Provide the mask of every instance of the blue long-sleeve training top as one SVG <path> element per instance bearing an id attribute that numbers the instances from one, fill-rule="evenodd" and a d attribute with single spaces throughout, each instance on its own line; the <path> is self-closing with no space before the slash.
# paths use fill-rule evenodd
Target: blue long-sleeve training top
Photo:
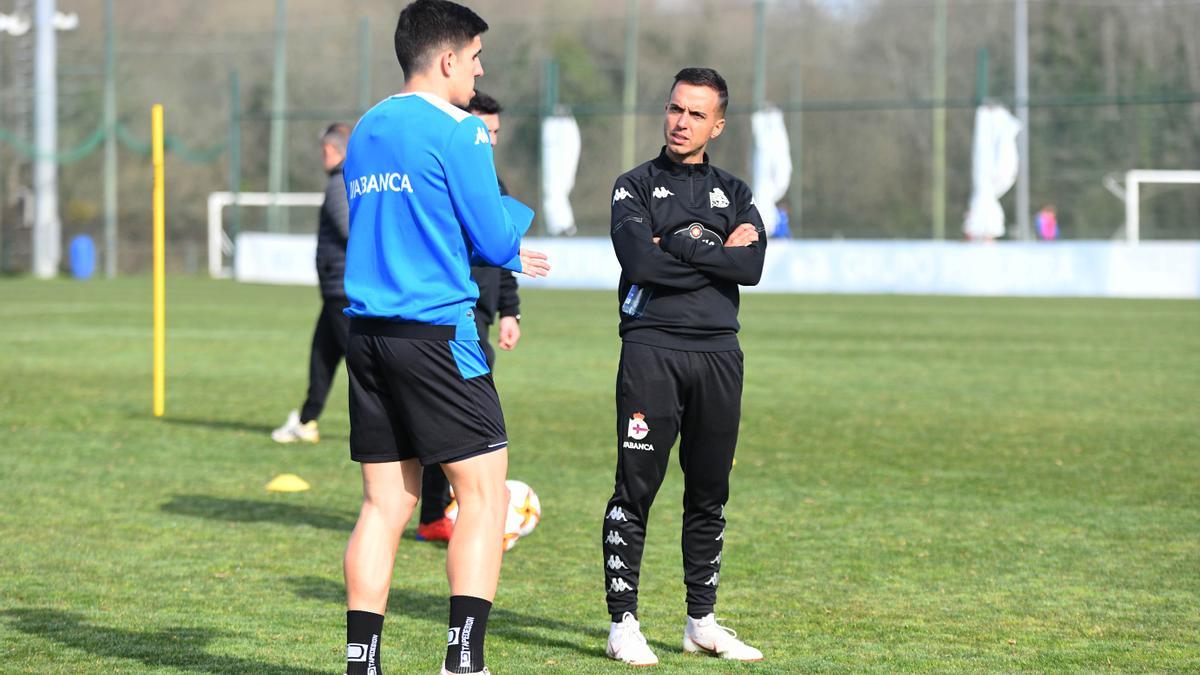
<path id="1" fill-rule="evenodd" d="M 349 140 L 344 168 L 350 216 L 350 226 L 344 287 L 350 303 L 345 312 L 349 317 L 365 317 L 457 327 L 457 341 L 479 339 L 472 311 L 479 291 L 470 274 L 471 261 L 519 270 L 520 229 L 502 205 L 488 132 L 482 120 L 433 95 L 418 93 L 392 96 L 376 105 L 360 119 Z"/>

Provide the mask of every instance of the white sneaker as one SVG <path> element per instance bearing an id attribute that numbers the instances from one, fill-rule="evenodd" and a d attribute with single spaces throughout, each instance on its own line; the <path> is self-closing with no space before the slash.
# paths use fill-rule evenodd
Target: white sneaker
<path id="1" fill-rule="evenodd" d="M 683 648 L 686 653 L 705 653 L 727 659 L 742 661 L 758 661 L 764 659 L 761 651 L 746 644 L 736 637 L 736 632 L 717 623 L 713 613 L 698 620 L 688 617 L 683 639 Z"/>
<path id="2" fill-rule="evenodd" d="M 272 431 L 271 436 L 274 441 L 286 444 L 300 441 L 311 443 L 317 443 L 319 439 L 317 420 L 311 420 L 304 424 L 300 423 L 298 411 L 292 410 L 289 414 L 286 422 L 280 427 Z"/>
<path id="3" fill-rule="evenodd" d="M 485 666 L 482 671 L 477 671 L 471 675 L 490 675 L 490 670 Z M 444 664 L 440 671 L 440 675 L 456 675 L 445 669 Z"/>
<path id="4" fill-rule="evenodd" d="M 610 632 L 606 648 L 606 655 L 610 658 L 635 666 L 652 666 L 658 664 L 658 658 L 648 646 L 647 642 L 640 630 L 640 624 L 631 612 L 625 612 L 620 623 L 612 622 L 610 628 Z"/>

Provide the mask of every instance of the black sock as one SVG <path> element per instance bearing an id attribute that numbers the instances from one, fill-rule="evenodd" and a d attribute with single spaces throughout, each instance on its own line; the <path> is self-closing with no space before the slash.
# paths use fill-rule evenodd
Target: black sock
<path id="1" fill-rule="evenodd" d="M 611 618 L 613 623 L 620 623 L 623 621 L 623 617 L 626 612 L 622 612 L 618 613 L 612 613 Z M 630 612 L 633 616 L 636 621 L 637 619 L 637 611 Z"/>
<path id="2" fill-rule="evenodd" d="M 699 620 L 714 612 L 713 607 L 708 606 L 706 607 L 689 607 L 687 613 L 689 617 L 695 620 Z"/>
<path id="3" fill-rule="evenodd" d="M 346 675 L 382 675 L 380 651 L 381 633 L 385 616 L 369 612 L 352 610 L 347 612 L 347 660 Z"/>
<path id="4" fill-rule="evenodd" d="M 484 670 L 484 642 L 488 617 L 492 603 L 480 598 L 469 596 L 450 596 L 450 616 L 447 648 L 444 668 L 451 673 L 474 673 Z"/>

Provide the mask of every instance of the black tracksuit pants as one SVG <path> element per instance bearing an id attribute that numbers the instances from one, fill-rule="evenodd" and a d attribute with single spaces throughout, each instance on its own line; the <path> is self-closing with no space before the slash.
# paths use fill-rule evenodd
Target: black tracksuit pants
<path id="1" fill-rule="evenodd" d="M 689 616 L 700 617 L 712 611 L 716 601 L 725 525 L 724 509 L 729 493 L 729 478 L 738 434 L 743 377 L 742 351 L 708 352 L 679 351 L 627 342 L 622 347 L 616 390 L 618 457 L 614 492 L 606 508 L 602 535 L 608 610 L 617 620 L 624 611 L 636 612 L 639 575 L 650 508 L 668 468 L 670 450 L 679 436 L 679 460 L 684 476 L 682 536 L 684 578 Z"/>
<path id="2" fill-rule="evenodd" d="M 314 330 L 310 356 L 309 384 L 306 399 L 301 409 L 299 420 L 303 423 L 318 419 L 324 407 L 337 366 L 345 356 L 348 339 L 350 319 L 341 311 L 348 307 L 348 300 L 344 298 L 324 298 L 321 310 Z"/>
<path id="3" fill-rule="evenodd" d="M 422 488 L 420 504 L 419 524 L 427 524 L 438 520 L 445 516 L 445 510 L 450 501 L 448 480 L 440 467 L 425 467 L 422 480 Z M 495 352 L 490 343 L 490 324 L 484 321 L 478 309 L 476 309 L 476 323 L 481 346 L 490 369 L 494 368 L 495 358 Z"/>

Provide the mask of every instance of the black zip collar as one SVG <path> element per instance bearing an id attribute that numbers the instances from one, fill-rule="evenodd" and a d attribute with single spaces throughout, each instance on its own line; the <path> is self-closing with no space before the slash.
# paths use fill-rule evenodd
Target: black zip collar
<path id="1" fill-rule="evenodd" d="M 697 176 L 707 176 L 711 174 L 711 168 L 708 154 L 704 153 L 702 163 L 684 164 L 675 162 L 667 156 L 665 146 L 663 146 L 658 157 L 654 161 L 654 165 L 660 170 L 675 178 L 685 179 Z"/>

